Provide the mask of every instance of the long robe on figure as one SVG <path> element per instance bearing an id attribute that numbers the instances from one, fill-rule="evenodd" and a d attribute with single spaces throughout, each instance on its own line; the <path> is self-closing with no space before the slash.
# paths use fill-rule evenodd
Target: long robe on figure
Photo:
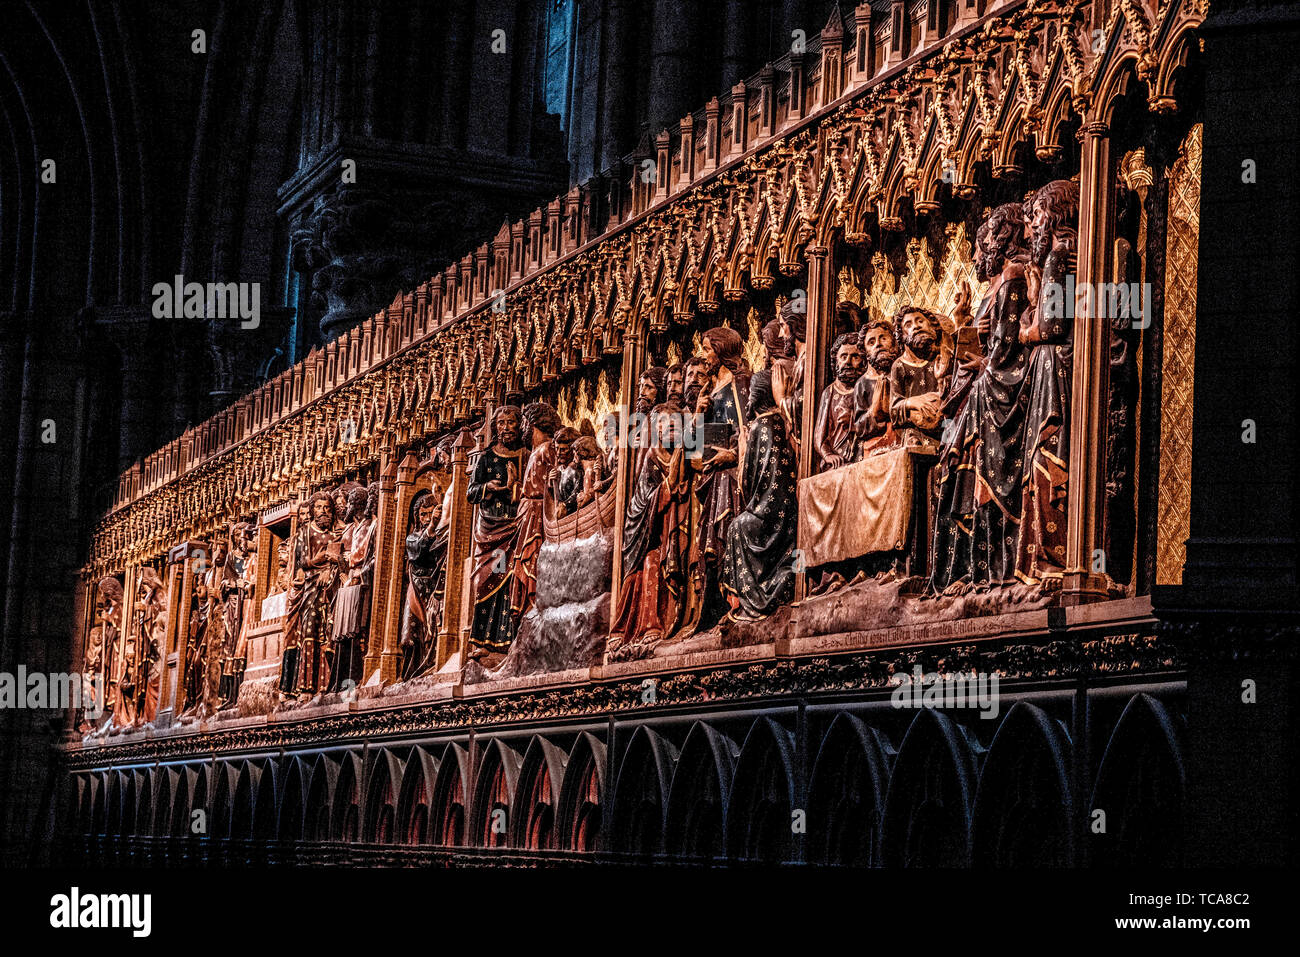
<path id="1" fill-rule="evenodd" d="M 403 657 L 400 676 L 404 682 L 430 670 L 436 662 L 437 636 L 442 627 L 445 596 L 447 552 L 450 528 L 445 510 L 442 521 L 431 531 L 417 522 L 406 538 L 405 549 L 408 579 L 401 626 Z"/>
<path id="2" fill-rule="evenodd" d="M 511 577 L 511 613 L 518 621 L 534 605 L 536 596 L 538 559 L 544 539 L 544 514 L 549 476 L 556 463 L 556 451 L 552 442 L 548 439 L 533 449 L 527 460 L 523 478 L 517 514 L 517 541 Z"/>
<path id="3" fill-rule="evenodd" d="M 744 508 L 728 527 L 722 574 L 722 590 L 740 600 L 735 617 L 752 620 L 766 617 L 793 598 L 794 577 L 793 554 L 796 543 L 798 519 L 796 462 L 786 433 L 785 421 L 777 409 L 772 408 L 757 414 L 750 428 L 740 485 L 744 498 Z"/>
<path id="4" fill-rule="evenodd" d="M 994 294 L 980 303 L 979 314 L 989 313 L 990 325 L 987 359 L 950 428 L 940 452 L 936 481 L 935 530 L 931 560 L 931 586 L 939 592 L 958 581 L 981 585 L 1014 583 L 1016 546 L 1021 509 L 1020 481 L 1023 461 L 1025 416 L 1028 404 L 1026 351 L 1019 338 L 1021 316 L 1028 304 L 1027 287 L 1022 275 L 1005 278 Z"/>
<path id="5" fill-rule="evenodd" d="M 1038 323 L 1041 340 L 1029 345 L 1027 359 L 1028 408 L 1021 469 L 1021 516 L 1017 546 L 1016 575 L 1023 583 L 1036 584 L 1045 578 L 1059 577 L 1065 563 L 1066 512 L 1072 367 L 1072 321 L 1063 309 L 1040 308 Z M 1049 252 L 1043 271 L 1040 288 L 1066 288 L 1067 276 L 1076 271 L 1074 255 L 1062 247 Z"/>
<path id="6" fill-rule="evenodd" d="M 303 551 L 299 566 L 303 575 L 298 626 L 298 693 L 314 694 L 328 687 L 333 653 L 333 623 L 334 601 L 339 583 L 337 560 L 329 556 L 330 547 L 339 544 L 339 534 L 331 527 L 322 530 L 314 521 L 309 523 L 299 543 Z"/>
<path id="7" fill-rule="evenodd" d="M 719 587 L 728 527 L 741 507 L 740 493 L 735 465 L 697 473 L 694 482 L 697 504 L 693 518 L 686 603 L 678 633 L 683 636 L 710 628 L 718 622 L 728 609 Z M 745 423 L 743 397 L 748 392 L 748 376 L 734 376 L 728 383 L 713 393 L 703 417 L 704 425 L 726 425 L 728 449 L 738 452 Z M 716 454 L 720 447 L 703 449 L 704 460 Z"/>
<path id="8" fill-rule="evenodd" d="M 512 560 L 518 538 L 517 497 L 527 450 L 521 449 L 503 456 L 490 446 L 480 454 L 465 495 L 469 502 L 478 506 L 473 528 L 474 552 L 471 583 L 474 600 L 473 618 L 469 643 L 478 649 L 498 653 L 505 653 L 514 637 L 518 619 L 512 612 L 511 601 Z M 502 484 L 503 488 L 489 492 L 485 486 L 494 480 Z"/>
<path id="9" fill-rule="evenodd" d="M 690 516 L 689 480 L 684 478 L 685 449 L 669 450 L 656 445 L 641 456 L 638 472 L 627 501 L 624 524 L 623 557 L 624 576 L 610 636 L 610 648 L 628 648 L 651 643 L 673 633 L 681 607 Z"/>

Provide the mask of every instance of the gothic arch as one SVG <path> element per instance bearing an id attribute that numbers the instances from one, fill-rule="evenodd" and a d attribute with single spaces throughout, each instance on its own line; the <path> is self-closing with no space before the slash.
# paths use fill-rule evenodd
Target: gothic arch
<path id="1" fill-rule="evenodd" d="M 434 787 L 430 818 L 430 843 L 442 846 L 467 846 L 469 841 L 466 829 L 467 809 L 469 802 L 469 757 L 464 747 L 452 742 L 446 746 L 438 766 Z"/>
<path id="2" fill-rule="evenodd" d="M 977 743 L 972 741 L 969 732 L 936 710 L 924 708 L 914 718 L 902 742 L 891 779 L 882 826 L 881 859 L 885 867 L 966 866 L 969 860 L 969 832 L 977 775 Z"/>
<path id="3" fill-rule="evenodd" d="M 395 842 L 407 845 L 421 845 L 429 843 L 431 838 L 431 808 L 438 770 L 438 761 L 432 757 L 424 747 L 416 746 L 405 765 L 397 802 Z"/>
<path id="4" fill-rule="evenodd" d="M 346 751 L 340 758 L 338 773 L 330 801 L 330 837 L 334 842 L 348 844 L 356 842 L 360 836 L 361 787 L 362 769 L 360 760 L 354 751 Z"/>
<path id="5" fill-rule="evenodd" d="M 728 818 L 727 851 L 730 859 L 768 864 L 790 861 L 795 855 L 792 825 L 793 809 L 800 803 L 796 778 L 794 739 L 790 731 L 769 717 L 759 717 L 750 728 L 737 760 L 732 787 L 732 801 Z"/>
<path id="6" fill-rule="evenodd" d="M 152 834 L 154 800 L 157 789 L 156 773 L 154 769 L 136 771 L 137 783 L 137 803 L 135 817 L 128 823 L 124 820 L 124 831 L 128 836 L 146 836 Z"/>
<path id="7" fill-rule="evenodd" d="M 280 784 L 279 769 L 272 758 L 266 758 L 260 764 L 259 773 L 254 783 L 254 794 L 252 828 L 252 837 L 261 847 L 276 840 L 278 832 L 278 815 Z"/>
<path id="8" fill-rule="evenodd" d="M 246 760 L 240 764 L 235 782 L 231 804 L 230 829 L 229 835 L 232 840 L 248 840 L 252 838 L 255 803 L 262 769 L 254 762 Z"/>
<path id="9" fill-rule="evenodd" d="M 604 803 L 607 797 L 605 776 L 606 750 L 604 743 L 591 734 L 584 732 L 578 736 L 568 759 L 557 809 L 556 846 L 562 849 L 590 852 L 595 850 L 601 835 Z"/>
<path id="10" fill-rule="evenodd" d="M 668 854 L 679 857 L 713 859 L 725 854 L 725 835 L 731 787 L 738 748 L 731 739 L 707 724 L 697 721 L 688 734 L 677 763 L 670 792 L 666 820 L 665 846 Z"/>
<path id="11" fill-rule="evenodd" d="M 509 815 L 518 782 L 520 759 L 515 751 L 498 738 L 494 738 L 485 746 L 475 781 L 467 839 L 473 846 L 494 847 L 509 846 L 510 832 Z M 503 812 L 508 817 L 503 822 L 497 812 Z"/>
<path id="12" fill-rule="evenodd" d="M 819 746 L 810 781 L 807 805 L 810 862 L 829 865 L 872 866 L 879 864 L 881 824 L 890 777 L 890 763 L 895 753 L 887 737 L 852 714 L 841 712 L 832 721 Z"/>
<path id="13" fill-rule="evenodd" d="M 149 834 L 161 837 L 171 834 L 170 825 L 173 796 L 177 789 L 175 785 L 177 776 L 175 768 L 161 767 L 156 770 L 156 787 L 153 816 L 149 826 Z"/>
<path id="14" fill-rule="evenodd" d="M 332 756 L 322 753 L 316 757 L 306 789 L 307 798 L 304 809 L 302 837 L 304 841 L 323 843 L 331 839 L 330 822 L 332 802 L 339 773 L 339 761 Z"/>
<path id="15" fill-rule="evenodd" d="M 170 813 L 170 833 L 175 837 L 185 838 L 190 834 L 189 822 L 191 795 L 191 782 L 194 775 L 189 767 L 182 765 L 177 770 L 175 778 Z"/>
<path id="16" fill-rule="evenodd" d="M 122 771 L 109 771 L 104 775 L 107 789 L 106 813 L 104 833 L 108 836 L 119 835 L 122 831 L 121 823 L 125 796 L 124 792 L 126 776 Z M 132 779 L 131 784 L 131 795 L 132 813 L 134 810 L 134 784 Z"/>
<path id="17" fill-rule="evenodd" d="M 1093 822 L 1097 811 L 1105 812 L 1105 831 L 1089 834 L 1093 862 L 1105 866 L 1177 867 L 1182 863 L 1182 822 L 1185 792 L 1185 769 L 1179 740 L 1182 721 L 1170 713 L 1160 701 L 1142 692 L 1130 698 L 1107 744 L 1099 766 L 1089 810 Z"/>
<path id="18" fill-rule="evenodd" d="M 211 836 L 212 822 L 212 814 L 209 778 L 209 767 L 206 763 L 199 766 L 194 777 L 191 805 L 191 811 L 198 809 L 204 812 L 204 829 L 194 836 L 202 838 L 207 838 Z"/>
<path id="19" fill-rule="evenodd" d="M 1072 751 L 1070 738 L 1064 725 L 1035 705 L 1024 702 L 1015 703 L 1000 725 L 983 764 L 973 814 L 971 855 L 974 866 L 1021 867 L 1065 867 L 1074 863 L 1074 810 L 1068 769 Z"/>
<path id="20" fill-rule="evenodd" d="M 612 850 L 641 855 L 659 854 L 664 851 L 666 820 L 673 770 L 677 762 L 678 751 L 670 742 L 643 724 L 635 730 L 620 763 L 612 804 L 610 846 Z"/>
<path id="21" fill-rule="evenodd" d="M 282 842 L 294 842 L 302 840 L 305 803 L 306 799 L 302 760 L 297 757 L 289 758 L 280 800 L 279 823 L 277 834 L 278 840 Z"/>
<path id="22" fill-rule="evenodd" d="M 557 804 L 568 758 L 564 751 L 540 735 L 532 737 L 525 752 L 515 790 L 510 822 L 512 847 L 542 850 L 556 847 L 556 830 Z"/>
<path id="23" fill-rule="evenodd" d="M 216 779 L 213 796 L 210 826 L 211 836 L 215 839 L 224 839 L 232 836 L 232 797 L 234 789 L 232 781 L 237 771 L 231 762 L 220 762 L 215 767 L 214 774 Z"/>
<path id="24" fill-rule="evenodd" d="M 102 835 L 106 833 L 106 827 L 107 815 L 106 806 L 108 794 L 108 775 L 103 773 L 92 777 L 94 783 L 89 833 L 93 835 Z"/>
<path id="25" fill-rule="evenodd" d="M 375 758 L 366 792 L 365 809 L 365 825 L 362 838 L 365 843 L 390 844 L 396 840 L 394 825 L 396 815 L 397 791 L 403 779 L 403 762 L 390 750 L 383 748 Z"/>

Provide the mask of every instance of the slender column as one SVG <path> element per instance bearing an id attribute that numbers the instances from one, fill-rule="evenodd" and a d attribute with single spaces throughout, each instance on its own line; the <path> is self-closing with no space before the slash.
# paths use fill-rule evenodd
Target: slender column
<path id="1" fill-rule="evenodd" d="M 380 670 L 381 681 L 393 681 L 397 671 L 393 666 L 391 677 L 386 673 L 383 663 L 391 648 L 396 649 L 395 626 L 390 628 L 389 613 L 390 594 L 395 562 L 393 535 L 397 523 L 395 493 L 396 466 L 393 450 L 384 449 L 381 469 L 375 545 L 377 549 L 371 612 L 370 631 L 364 665 L 364 680 L 368 680 L 375 670 Z"/>
<path id="2" fill-rule="evenodd" d="M 455 654 L 459 654 L 459 663 L 463 668 L 468 648 L 463 640 L 464 632 L 460 626 L 465 609 L 464 590 L 466 579 L 466 561 L 470 554 L 473 506 L 466 499 L 468 480 L 468 455 L 471 445 L 468 431 L 462 431 L 453 445 L 452 458 L 451 498 L 444 592 L 444 608 L 437 641 L 437 663 L 440 668 Z"/>
<path id="3" fill-rule="evenodd" d="M 1104 517 L 1109 340 L 1109 325 L 1096 296 L 1087 296 L 1077 303 L 1074 327 L 1066 558 L 1062 601 L 1066 604 L 1079 604 L 1104 598 L 1107 594 L 1101 550 Z M 1084 127 L 1081 164 L 1076 289 L 1096 289 L 1106 278 L 1110 228 L 1109 203 L 1111 184 L 1109 131 L 1106 123 L 1093 122 Z"/>
<path id="4" fill-rule="evenodd" d="M 825 357 L 829 349 L 833 310 L 829 248 L 820 246 L 809 246 L 806 252 L 808 260 L 808 278 L 805 350 L 803 360 L 803 391 L 800 452 L 798 477 L 802 480 L 812 475 L 814 461 L 813 442 L 818 398 L 826 384 Z M 806 573 L 800 570 L 796 576 L 796 600 L 802 600 L 806 593 Z"/>
<path id="5" fill-rule="evenodd" d="M 640 333 L 629 333 L 624 336 L 624 351 L 620 379 L 619 404 L 618 408 L 619 422 L 618 442 L 619 450 L 616 478 L 616 501 L 613 543 L 613 570 L 611 580 L 611 621 L 619 599 L 623 574 L 622 557 L 624 530 L 622 518 L 625 514 L 628 492 L 634 479 L 633 470 L 637 451 L 631 448 L 628 442 L 630 399 L 635 393 L 645 352 Z"/>

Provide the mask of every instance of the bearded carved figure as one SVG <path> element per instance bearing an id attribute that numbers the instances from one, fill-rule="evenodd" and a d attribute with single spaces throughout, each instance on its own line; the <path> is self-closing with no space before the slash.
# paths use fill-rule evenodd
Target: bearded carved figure
<path id="1" fill-rule="evenodd" d="M 531 449 L 523 475 L 517 512 L 517 539 L 511 572 L 510 614 L 517 621 L 532 608 L 536 595 L 538 558 L 544 538 L 544 516 L 547 505 L 547 488 L 557 468 L 558 454 L 552 438 L 561 427 L 561 421 L 555 409 L 547 403 L 536 402 L 522 409 L 522 431 Z"/>
<path id="2" fill-rule="evenodd" d="M 334 499 L 330 493 L 322 491 L 314 494 L 309 503 L 311 519 L 299 533 L 296 545 L 296 568 L 297 606 L 290 614 L 295 618 L 298 651 L 296 691 L 301 695 L 312 696 L 328 687 L 333 650 L 333 623 L 334 601 L 339 581 L 339 564 L 341 557 L 341 536 L 335 528 L 336 522 Z"/>
<path id="3" fill-rule="evenodd" d="M 905 306 L 894 316 L 894 324 L 902 341 L 903 351 L 891 368 L 889 385 L 891 406 L 891 420 L 895 428 L 908 433 L 937 437 L 942 417 L 942 397 L 947 384 L 947 366 L 950 356 L 946 356 L 942 347 L 943 333 L 938 316 L 928 310 L 912 306 Z"/>
<path id="4" fill-rule="evenodd" d="M 855 434 L 859 442 L 859 457 L 863 457 L 874 449 L 891 445 L 893 438 L 893 427 L 890 412 L 891 407 L 889 386 L 892 367 L 901 354 L 892 320 L 876 319 L 867 323 L 860 332 L 859 337 L 864 360 L 864 371 L 854 385 Z"/>
<path id="5" fill-rule="evenodd" d="M 360 683 L 369 630 L 371 598 L 376 555 L 375 535 L 379 490 L 379 483 L 372 483 L 369 488 L 356 484 L 349 490 L 341 540 L 340 573 L 343 579 L 335 601 L 333 636 L 335 652 L 328 691 L 343 691 L 347 682 Z"/>
<path id="6" fill-rule="evenodd" d="M 856 460 L 857 437 L 855 387 L 863 375 L 863 356 L 856 333 L 845 333 L 836 339 L 831 349 L 835 367 L 835 379 L 821 393 L 814 431 L 813 444 L 823 469 L 834 469 Z"/>
<path id="7" fill-rule="evenodd" d="M 166 594 L 163 583 L 154 569 L 147 566 L 141 570 L 132 632 L 129 637 L 119 686 L 125 708 L 122 723 L 137 726 L 151 722 L 156 718 L 160 691 L 162 650 L 164 646 L 167 620 Z"/>
<path id="8" fill-rule="evenodd" d="M 529 451 L 522 447 L 520 409 L 515 406 L 500 406 L 493 415 L 490 443 L 478 456 L 467 489 L 466 500 L 477 506 L 473 528 L 472 592 L 474 601 L 470 640 L 471 658 L 482 659 L 504 654 L 512 642 L 519 619 L 512 613 L 511 570 L 519 533 L 518 513 L 524 469 Z"/>
<path id="9" fill-rule="evenodd" d="M 745 507 L 728 527 L 722 585 L 734 618 L 752 620 L 764 618 L 792 599 L 794 582 L 793 555 L 797 534 L 797 464 L 785 432 L 785 422 L 772 396 L 770 371 L 764 370 L 753 376 L 747 413 L 749 432 L 739 483 Z M 844 423 L 845 443 L 852 449 L 851 388 L 845 392 L 850 402 Z M 840 337 L 860 360 L 855 336 Z M 823 393 L 823 408 L 828 403 Z"/>
<path id="10" fill-rule="evenodd" d="M 1062 292 L 1076 269 L 1077 244 L 1078 184 L 1059 179 L 1044 186 L 1032 196 L 1026 210 L 1031 238 L 1032 279 L 1036 275 L 1039 294 L 1020 334 L 1027 351 L 1027 417 L 1020 472 L 1022 495 L 1016 559 L 1016 577 L 1033 585 L 1050 579 L 1058 582 L 1065 564 L 1066 511 L 1072 371 L 1072 320 Z"/>
<path id="11" fill-rule="evenodd" d="M 218 587 L 224 621 L 222 631 L 225 646 L 221 649 L 222 662 L 219 694 L 225 706 L 232 706 L 236 701 L 247 662 L 245 632 L 253 587 L 256 547 L 256 526 L 240 522 L 232 527 L 229 553 L 223 565 L 223 575 Z"/>
<path id="12" fill-rule="evenodd" d="M 985 349 L 981 367 L 944 438 L 937 467 L 935 529 L 931 559 L 931 587 L 938 592 L 956 593 L 974 585 L 1008 584 L 1015 581 L 1017 536 L 1021 512 L 1021 481 L 1025 459 L 1024 435 L 1029 396 L 1027 389 L 1027 359 L 1021 337 L 1021 317 L 1029 307 L 1024 213 L 1019 203 L 998 206 L 976 233 L 976 265 L 979 278 L 990 283 L 974 314 L 974 325 Z"/>
<path id="13" fill-rule="evenodd" d="M 99 580 L 96 585 L 97 603 L 94 627 L 99 630 L 98 655 L 93 657 L 96 643 L 92 643 L 87 655 L 87 668 L 94 664 L 93 673 L 103 675 L 106 686 L 104 690 L 104 706 L 109 709 L 117 708 L 118 691 L 117 686 L 116 657 L 120 646 L 124 591 L 122 584 L 116 577 L 108 576 Z"/>
<path id="14" fill-rule="evenodd" d="M 623 550 L 624 577 L 608 645 L 611 660 L 630 660 L 646 656 L 661 639 L 673 633 L 681 607 L 690 521 L 689 479 L 686 475 L 686 459 L 678 425 L 680 416 L 674 404 L 664 403 L 651 410 L 651 443 L 639 463 L 629 494 L 624 519 Z"/>

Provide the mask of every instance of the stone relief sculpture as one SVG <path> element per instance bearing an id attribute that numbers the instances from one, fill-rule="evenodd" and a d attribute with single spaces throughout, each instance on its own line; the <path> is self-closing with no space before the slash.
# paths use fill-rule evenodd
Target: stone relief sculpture
<path id="1" fill-rule="evenodd" d="M 333 626 L 334 657 L 328 691 L 344 691 L 347 682 L 360 683 L 370 624 L 370 606 L 375 558 L 375 534 L 379 489 L 378 482 L 368 487 L 357 484 L 349 491 L 340 548 L 340 566 L 341 582 L 336 599 Z"/>
<path id="2" fill-rule="evenodd" d="M 298 536 L 296 562 L 299 585 L 296 607 L 291 614 L 295 617 L 298 652 L 297 682 L 294 690 L 300 695 L 311 697 L 328 687 L 333 656 L 333 624 L 334 602 L 339 580 L 338 567 L 341 556 L 341 536 L 336 530 L 335 501 L 330 493 L 321 491 L 310 498 L 310 520 Z"/>

